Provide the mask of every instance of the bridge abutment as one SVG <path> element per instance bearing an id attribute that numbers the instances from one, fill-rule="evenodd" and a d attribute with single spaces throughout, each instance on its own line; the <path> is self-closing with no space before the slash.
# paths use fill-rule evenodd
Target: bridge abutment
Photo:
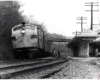
<path id="1" fill-rule="evenodd" d="M 89 42 L 84 42 L 80 45 L 79 50 L 79 56 L 82 57 L 89 57 Z"/>
<path id="2" fill-rule="evenodd" d="M 70 47 L 71 52 L 70 50 L 70 56 L 77 57 L 89 57 L 89 42 L 83 42 L 79 45 L 74 45 Z"/>

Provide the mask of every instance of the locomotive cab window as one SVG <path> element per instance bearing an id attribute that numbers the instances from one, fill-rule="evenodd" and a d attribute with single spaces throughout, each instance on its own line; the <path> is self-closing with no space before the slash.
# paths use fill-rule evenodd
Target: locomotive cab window
<path id="1" fill-rule="evenodd" d="M 23 26 L 18 26 L 14 28 L 13 31 L 19 30 L 23 28 Z"/>
<path id="2" fill-rule="evenodd" d="M 26 28 L 24 29 L 30 29 L 35 30 L 35 26 L 28 25 L 24 27 Z"/>
<path id="3" fill-rule="evenodd" d="M 30 26 L 25 26 L 25 29 L 32 29 L 32 27 Z"/>

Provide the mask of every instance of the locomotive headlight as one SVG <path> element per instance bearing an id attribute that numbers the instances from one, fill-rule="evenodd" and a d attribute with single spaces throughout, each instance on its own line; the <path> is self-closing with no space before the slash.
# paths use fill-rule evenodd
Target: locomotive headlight
<path id="1" fill-rule="evenodd" d="M 22 30 L 21 33 L 24 34 L 25 34 L 25 30 Z"/>

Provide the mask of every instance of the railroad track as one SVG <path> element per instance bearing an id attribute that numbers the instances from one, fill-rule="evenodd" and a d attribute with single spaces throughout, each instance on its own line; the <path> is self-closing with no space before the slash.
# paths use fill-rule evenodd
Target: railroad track
<path id="1" fill-rule="evenodd" d="M 19 65 L 23 64 L 21 65 L 25 64 L 34 63 L 43 61 L 57 59 L 55 58 L 51 58 L 53 57 L 49 58 L 48 57 L 46 58 L 40 58 L 27 60 L 20 60 L 8 61 L 4 61 L 0 62 L 0 69 L 7 67 Z"/>
<path id="2" fill-rule="evenodd" d="M 17 76 L 23 75 L 23 74 L 31 72 L 35 72 L 40 71 L 44 69 L 52 67 L 56 65 L 62 64 L 63 63 L 67 61 L 64 59 L 59 59 L 61 60 L 57 59 L 48 59 L 50 60 L 46 59 L 46 61 L 42 61 L 33 63 L 29 63 L 25 64 L 17 65 L 5 67 L 0 68 L 0 78 L 3 79 L 15 78 Z M 45 78 L 45 77 L 49 75 L 44 75 L 44 77 L 42 75 L 41 78 Z M 56 69 L 55 73 L 57 71 Z M 48 73 L 51 74 L 53 73 Z"/>
<path id="3" fill-rule="evenodd" d="M 43 66 L 42 70 L 38 69 L 40 70 L 35 72 L 34 71 L 32 72 L 26 73 L 20 76 L 12 78 L 13 79 L 44 79 L 48 78 L 53 75 L 54 75 L 58 72 L 60 71 L 65 67 L 71 64 L 72 61 L 70 60 L 66 61 L 68 60 L 66 60 L 60 63 L 56 63 L 45 67 L 45 69 Z"/>
<path id="4" fill-rule="evenodd" d="M 54 66 L 51 68 L 54 68 L 54 69 L 50 70 L 52 69 L 46 70 L 48 71 L 43 72 L 39 75 L 38 75 L 34 78 L 40 79 L 44 79 L 48 78 L 53 75 L 60 71 L 65 67 L 71 64 L 72 61 L 68 62 L 67 63 L 67 64 L 62 64 L 64 63 L 65 63 L 67 62 L 63 62 L 61 65 L 60 63 L 60 65 L 59 64 Z M 59 66 L 58 65 L 61 67 L 58 67 L 58 68 L 55 66 Z M 57 68 L 55 68 L 54 67 L 56 67 Z"/>

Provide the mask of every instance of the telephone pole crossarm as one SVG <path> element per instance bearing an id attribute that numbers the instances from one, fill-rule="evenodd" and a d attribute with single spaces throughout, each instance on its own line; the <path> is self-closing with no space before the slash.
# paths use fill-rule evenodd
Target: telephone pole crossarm
<path id="1" fill-rule="evenodd" d="M 77 24 L 81 24 L 81 32 L 83 32 L 83 24 L 87 24 L 82 21 L 88 19 L 85 17 L 77 17 L 77 20 L 81 20 L 81 22 L 77 22 Z"/>

